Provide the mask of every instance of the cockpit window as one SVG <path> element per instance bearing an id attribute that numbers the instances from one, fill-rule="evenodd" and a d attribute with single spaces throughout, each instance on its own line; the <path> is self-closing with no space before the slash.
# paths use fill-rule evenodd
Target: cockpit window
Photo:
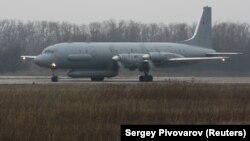
<path id="1" fill-rule="evenodd" d="M 43 52 L 45 54 L 53 54 L 54 52 L 54 50 L 48 49 Z"/>

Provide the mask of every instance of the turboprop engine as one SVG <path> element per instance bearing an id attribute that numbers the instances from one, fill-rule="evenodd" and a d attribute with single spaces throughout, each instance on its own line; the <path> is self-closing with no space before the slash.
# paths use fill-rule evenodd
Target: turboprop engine
<path id="1" fill-rule="evenodd" d="M 113 57 L 111 58 L 115 61 L 117 61 L 117 62 L 122 64 L 122 66 L 131 70 L 133 70 L 137 68 L 142 68 L 144 64 L 145 60 L 142 58 L 143 54 L 140 54 L 133 53 L 129 54 L 120 54 Z"/>

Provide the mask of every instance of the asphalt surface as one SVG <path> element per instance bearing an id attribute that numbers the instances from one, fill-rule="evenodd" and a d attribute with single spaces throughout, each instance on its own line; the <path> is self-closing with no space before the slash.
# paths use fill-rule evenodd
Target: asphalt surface
<path id="1" fill-rule="evenodd" d="M 101 84 L 105 83 L 118 84 L 137 84 L 142 82 L 139 82 L 137 77 L 121 77 L 107 78 L 102 82 L 92 82 L 90 79 L 86 78 L 74 78 L 74 79 L 67 77 L 59 77 L 59 82 L 51 82 L 50 80 L 50 76 L 0 76 L 0 84 L 76 84 L 74 83 L 83 84 L 87 84 L 85 83 L 92 84 Z M 250 84 L 250 77 L 154 77 L 154 82 L 149 82 L 152 83 L 163 83 L 180 82 L 199 83 L 218 84 L 228 83 L 231 84 Z"/>

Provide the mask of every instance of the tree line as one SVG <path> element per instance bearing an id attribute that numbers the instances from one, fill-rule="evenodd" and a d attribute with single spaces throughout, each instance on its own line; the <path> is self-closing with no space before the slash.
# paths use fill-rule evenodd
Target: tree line
<path id="1" fill-rule="evenodd" d="M 31 63 L 22 63 L 20 59 L 20 55 L 37 55 L 47 46 L 63 42 L 176 42 L 188 39 L 193 35 L 196 26 L 195 24 L 177 23 L 170 24 L 156 23 L 147 24 L 139 22 L 120 20 L 122 21 L 109 20 L 101 22 L 94 22 L 87 24 L 76 24 L 64 22 L 34 21 L 25 22 L 16 20 L 0 20 L 0 73 L 11 72 L 15 72 L 21 70 L 29 69 Z M 213 25 L 213 47 L 219 51 L 226 51 L 249 52 L 250 48 L 250 25 L 247 23 L 225 22 L 218 22 Z M 229 64 L 233 66 L 238 65 L 236 61 L 235 64 Z"/>

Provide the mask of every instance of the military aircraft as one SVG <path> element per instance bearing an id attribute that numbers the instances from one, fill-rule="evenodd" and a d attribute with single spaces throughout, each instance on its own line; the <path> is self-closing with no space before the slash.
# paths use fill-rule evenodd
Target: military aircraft
<path id="1" fill-rule="evenodd" d="M 113 77 L 117 76 L 121 68 L 125 68 L 131 70 L 138 70 L 145 73 L 138 78 L 142 82 L 148 82 L 153 81 L 153 77 L 149 73 L 154 67 L 165 68 L 178 65 L 196 63 L 208 60 L 216 60 L 225 61 L 228 57 L 228 55 L 234 55 L 240 53 L 224 53 L 216 52 L 212 47 L 212 23 L 211 14 L 212 8 L 207 6 L 203 8 L 203 12 L 194 34 L 191 39 L 176 43 L 152 42 L 104 42 L 93 43 L 87 42 L 76 42 L 55 44 L 44 49 L 40 55 L 36 56 L 21 56 L 24 60 L 28 58 L 32 58 L 36 64 L 42 67 L 50 68 L 52 71 L 52 75 L 51 82 L 58 82 L 58 76 L 54 72 L 58 69 L 70 69 L 67 75 L 73 78 L 86 77 L 90 77 L 92 81 L 103 81 L 105 77 Z"/>

